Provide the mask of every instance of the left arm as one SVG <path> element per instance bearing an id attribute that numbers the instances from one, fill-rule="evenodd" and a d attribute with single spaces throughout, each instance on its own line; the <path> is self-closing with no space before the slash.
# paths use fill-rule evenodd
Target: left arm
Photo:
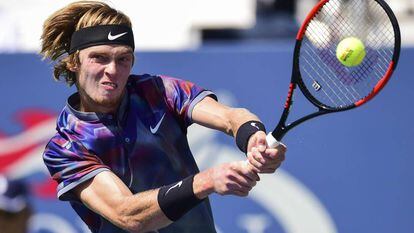
<path id="1" fill-rule="evenodd" d="M 232 108 L 222 104 L 210 97 L 206 97 L 198 103 L 194 108 L 192 114 L 192 118 L 195 123 L 214 129 L 219 130 L 231 136 L 235 137 L 238 129 L 242 124 L 248 121 L 253 120 L 259 121 L 258 117 L 246 109 L 242 108 Z"/>
<path id="2" fill-rule="evenodd" d="M 192 113 L 193 122 L 214 129 L 219 130 L 231 136 L 236 137 L 238 130 L 243 123 L 253 120 L 256 121 L 260 121 L 257 116 L 246 109 L 242 108 L 231 108 L 220 103 L 210 97 L 206 97 L 195 106 Z M 264 131 L 258 131 L 248 139 L 247 154 L 249 162 L 254 168 L 256 172 L 265 173 L 273 173 L 278 168 L 285 157 L 286 148 L 282 145 L 281 145 L 276 148 L 267 148 L 266 135 Z"/>

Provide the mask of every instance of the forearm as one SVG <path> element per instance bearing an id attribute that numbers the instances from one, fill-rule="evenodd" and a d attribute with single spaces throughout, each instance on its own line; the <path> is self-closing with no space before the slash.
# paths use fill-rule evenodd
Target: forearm
<path id="1" fill-rule="evenodd" d="M 231 136 L 235 136 L 240 126 L 245 122 L 253 120 L 258 121 L 258 117 L 246 109 L 242 108 L 232 108 L 219 103 L 215 100 L 209 97 L 206 97 L 195 106 L 193 110 L 192 117 L 194 122 L 207 127 L 214 129 L 219 130 Z"/>
<path id="2" fill-rule="evenodd" d="M 214 192 L 223 195 L 234 194 L 232 195 L 246 196 L 258 179 L 257 174 L 248 169 L 245 162 L 232 162 L 208 169 L 197 174 L 194 177 L 190 176 L 179 182 L 156 189 L 134 194 L 122 182 L 116 175 L 111 172 L 101 172 L 92 179 L 87 182 L 81 184 L 74 189 L 75 194 L 88 208 L 102 216 L 115 225 L 129 232 L 145 232 L 157 230 L 166 226 L 177 220 L 188 211 L 200 203 L 202 199 Z"/>
<path id="3" fill-rule="evenodd" d="M 190 176 L 179 182 L 157 189 L 137 194 L 125 199 L 123 205 L 120 206 L 122 219 L 121 223 L 124 229 L 133 232 L 144 232 L 157 229 L 162 228 L 172 223 L 171 218 L 174 222 L 197 205 L 204 199 L 213 193 L 217 193 L 221 195 L 227 195 L 229 194 L 241 196 L 246 196 L 259 178 L 256 173 L 252 172 L 244 162 L 233 162 L 216 167 L 210 168 L 195 175 L 194 177 Z"/>
<path id="4" fill-rule="evenodd" d="M 260 121 L 258 117 L 246 109 L 240 108 L 235 108 L 237 109 L 232 109 L 229 113 L 230 124 L 231 128 L 232 136 L 235 137 L 237 133 L 237 132 L 241 125 L 249 121 Z"/>
<path id="5" fill-rule="evenodd" d="M 209 169 L 196 174 L 194 177 L 190 176 L 178 182 L 153 190 L 148 191 L 133 195 L 124 199 L 117 212 L 120 217 L 119 222 L 122 228 L 132 232 L 144 232 L 157 229 L 162 228 L 177 220 L 191 209 L 197 205 L 210 194 L 214 192 L 214 184 L 211 173 L 214 169 Z"/>
<path id="6" fill-rule="evenodd" d="M 172 221 L 167 218 L 160 208 L 157 199 L 158 189 L 139 193 L 125 198 L 124 199 L 117 209 L 117 223 L 113 223 L 130 232 L 146 232 L 162 228 L 172 223 Z"/>
<path id="7" fill-rule="evenodd" d="M 81 201 L 90 209 L 108 220 L 117 226 L 130 232 L 145 232 L 166 226 L 172 222 L 163 214 L 159 206 L 157 197 L 158 193 L 158 189 L 146 191 L 141 193 L 133 194 L 117 176 L 111 172 L 104 172 L 100 173 L 90 180 L 76 187 L 74 191 Z"/>

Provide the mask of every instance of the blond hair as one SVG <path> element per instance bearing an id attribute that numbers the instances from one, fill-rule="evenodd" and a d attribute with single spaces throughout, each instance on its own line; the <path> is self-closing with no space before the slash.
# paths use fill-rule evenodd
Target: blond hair
<path id="1" fill-rule="evenodd" d="M 70 4 L 54 13 L 44 22 L 42 35 L 41 36 L 41 52 L 40 52 L 44 59 L 49 59 L 54 62 L 56 62 L 54 68 L 54 79 L 59 80 L 63 77 L 68 85 L 73 85 L 76 81 L 76 74 L 69 69 L 79 65 L 79 52 L 76 52 L 68 56 L 65 56 L 70 47 L 70 42 L 73 32 L 85 27 L 110 24 L 121 25 L 132 27 L 129 17 L 106 4 L 106 3 L 95 1 L 79 1 Z"/>

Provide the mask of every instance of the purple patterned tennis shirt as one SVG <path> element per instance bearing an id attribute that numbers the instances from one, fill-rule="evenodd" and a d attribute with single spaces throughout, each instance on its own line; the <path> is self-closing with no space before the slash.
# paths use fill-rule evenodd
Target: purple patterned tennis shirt
<path id="1" fill-rule="evenodd" d="M 207 96 L 216 97 L 212 92 L 201 88 L 189 82 L 169 77 L 145 75 L 139 76 L 131 75 L 126 85 L 127 93 L 124 97 L 116 114 L 107 114 L 89 113 L 77 111 L 79 104 L 79 96 L 77 92 L 68 98 L 68 102 L 59 116 L 57 122 L 57 132 L 47 145 L 43 157 L 46 165 L 51 175 L 58 183 L 58 196 L 60 200 L 70 201 L 73 208 L 93 232 L 106 233 L 125 232 L 89 209 L 72 194 L 71 190 L 80 184 L 92 178 L 102 171 L 111 171 L 119 177 L 130 189 L 134 193 L 156 188 L 173 183 L 199 171 L 189 147 L 186 135 L 187 128 L 192 122 L 191 114 L 194 107 L 198 102 Z M 158 230 L 159 233 L 211 233 L 215 232 L 213 219 L 208 198 L 206 200 L 186 214 L 179 220 L 165 228 Z"/>

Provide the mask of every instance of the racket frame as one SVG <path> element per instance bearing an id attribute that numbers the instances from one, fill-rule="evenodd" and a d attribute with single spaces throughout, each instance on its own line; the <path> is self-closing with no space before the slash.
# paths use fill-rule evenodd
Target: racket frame
<path id="1" fill-rule="evenodd" d="M 311 11 L 307 16 L 297 34 L 293 57 L 292 75 L 288 93 L 284 108 L 278 124 L 272 132 L 268 134 L 267 140 L 270 147 L 274 147 L 278 145 L 286 133 L 293 128 L 302 123 L 313 118 L 330 113 L 349 110 L 362 105 L 366 103 L 379 93 L 388 82 L 397 65 L 400 53 L 401 45 L 401 37 L 398 22 L 393 12 L 386 2 L 382 0 L 375 0 L 384 10 L 388 16 L 393 27 L 395 37 L 394 52 L 392 60 L 389 65 L 388 70 L 373 89 L 371 93 L 364 98 L 350 105 L 342 107 L 334 108 L 326 105 L 317 100 L 309 91 L 306 87 L 301 77 L 299 63 L 299 56 L 303 38 L 307 28 L 311 21 L 325 4 L 331 0 L 321 0 Z M 314 106 L 318 108 L 318 111 L 312 113 L 302 117 L 286 125 L 286 123 L 293 101 L 294 91 L 298 85 L 302 93 Z"/>

